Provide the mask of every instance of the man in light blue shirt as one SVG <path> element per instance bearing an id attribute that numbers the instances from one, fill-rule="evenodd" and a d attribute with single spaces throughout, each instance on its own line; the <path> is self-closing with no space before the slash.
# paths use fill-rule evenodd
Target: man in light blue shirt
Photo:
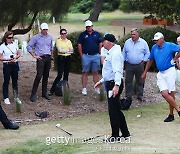
<path id="1" fill-rule="evenodd" d="M 112 136 L 106 139 L 105 141 L 108 142 L 113 142 L 120 141 L 121 137 L 123 137 L 126 139 L 130 137 L 130 133 L 129 133 L 124 114 L 123 113 L 120 109 L 120 104 L 119 99 L 121 92 L 122 94 L 123 86 L 123 66 L 124 62 L 123 57 L 121 52 L 121 48 L 120 46 L 115 44 L 116 39 L 114 35 L 110 34 L 106 34 L 103 39 L 103 47 L 108 50 L 108 52 L 103 64 L 102 75 L 103 78 L 94 85 L 94 88 L 98 88 L 104 81 L 106 86 L 108 101 L 108 109 L 110 120 L 112 131 Z M 120 137 L 119 132 L 120 130 L 122 134 Z"/>
<path id="2" fill-rule="evenodd" d="M 48 33 L 48 27 L 47 23 L 42 23 L 41 26 L 41 33 L 38 34 L 34 36 L 33 37 L 28 44 L 27 47 L 28 52 L 36 59 L 37 59 L 37 71 L 36 78 L 35 78 L 31 94 L 30 99 L 33 102 L 35 102 L 37 98 L 36 93 L 41 79 L 43 76 L 42 85 L 42 97 L 48 100 L 50 100 L 50 99 L 47 93 L 47 88 L 49 73 L 51 66 L 51 60 L 53 57 L 53 47 L 52 38 Z"/>
<path id="3" fill-rule="evenodd" d="M 159 32 L 158 32 L 154 35 L 154 39 L 153 39 L 156 44 L 154 45 L 153 45 L 149 59 L 144 72 L 142 75 L 142 79 L 145 80 L 146 76 L 147 73 L 153 62 L 154 60 L 159 71 L 157 75 L 157 84 L 160 90 L 161 94 L 165 100 L 169 103 L 169 113 L 168 117 L 163 121 L 165 122 L 170 122 L 174 120 L 174 116 L 173 111 L 175 108 L 178 113 L 180 118 L 180 107 L 178 106 L 177 105 L 175 99 L 175 93 L 174 95 L 175 89 L 175 81 L 176 77 L 175 64 L 176 60 L 180 57 L 180 46 L 170 42 L 166 42 L 165 43 L 163 34 Z M 178 53 L 173 59 L 173 56 L 175 52 L 179 52 Z"/>
<path id="4" fill-rule="evenodd" d="M 136 80 L 136 85 L 137 99 L 140 101 L 144 100 L 143 99 L 143 93 L 144 83 L 141 78 L 141 76 L 144 70 L 144 65 L 146 61 L 147 63 L 150 53 L 149 48 L 147 42 L 143 39 L 139 37 L 138 29 L 137 28 L 133 28 L 131 31 L 131 38 L 130 38 L 125 42 L 123 50 L 123 55 L 125 62 L 125 73 L 126 71 L 125 80 L 125 91 L 126 99 L 131 100 L 132 100 L 133 90 L 133 81 L 134 75 Z"/>

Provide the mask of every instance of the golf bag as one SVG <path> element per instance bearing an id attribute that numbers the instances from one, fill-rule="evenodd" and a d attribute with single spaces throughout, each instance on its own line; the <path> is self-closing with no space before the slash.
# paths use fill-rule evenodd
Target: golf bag
<path id="1" fill-rule="evenodd" d="M 119 103 L 120 101 L 120 109 L 123 110 L 128 110 L 130 107 L 132 103 L 132 100 L 124 99 L 120 99 Z"/>
<path id="2" fill-rule="evenodd" d="M 63 96 L 64 92 L 64 86 L 66 86 L 66 88 L 69 88 L 68 82 L 63 80 L 60 80 L 56 86 L 55 89 L 55 95 L 58 96 Z"/>

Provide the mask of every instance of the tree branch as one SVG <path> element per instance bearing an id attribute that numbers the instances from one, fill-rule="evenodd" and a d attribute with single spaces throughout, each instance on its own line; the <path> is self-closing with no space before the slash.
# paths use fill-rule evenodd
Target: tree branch
<path id="1" fill-rule="evenodd" d="M 28 33 L 32 28 L 34 22 L 38 13 L 38 12 L 37 10 L 34 14 L 30 24 L 26 29 L 16 29 L 12 30 L 13 34 L 15 35 L 19 34 L 22 35 Z"/>

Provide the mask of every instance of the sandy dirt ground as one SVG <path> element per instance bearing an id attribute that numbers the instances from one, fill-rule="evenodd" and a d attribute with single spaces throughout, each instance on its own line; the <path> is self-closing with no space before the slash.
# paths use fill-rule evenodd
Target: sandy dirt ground
<path id="1" fill-rule="evenodd" d="M 23 54 L 19 60 L 20 61 L 19 84 L 19 95 L 22 101 L 22 112 L 23 113 L 19 114 L 15 112 L 15 105 L 13 102 L 13 97 L 11 85 L 9 86 L 9 90 L 11 105 L 5 105 L 3 101 L 2 95 L 0 95 L 1 104 L 11 119 L 21 119 L 28 118 L 32 119 L 36 118 L 33 112 L 44 111 L 49 111 L 49 116 L 48 120 L 52 120 L 70 117 L 81 114 L 85 114 L 93 112 L 104 111 L 107 109 L 106 101 L 98 103 L 99 101 L 99 96 L 95 94 L 93 87 L 94 83 L 92 81 L 92 77 L 90 74 L 87 87 L 88 91 L 88 96 L 82 96 L 81 92 L 82 88 L 81 83 L 81 75 L 77 74 L 69 74 L 69 82 L 72 101 L 70 106 L 64 106 L 63 101 L 61 97 L 53 96 L 52 97 L 51 101 L 47 101 L 41 97 L 41 83 L 40 83 L 37 95 L 38 95 L 38 100 L 34 103 L 30 102 L 29 98 L 31 93 L 32 86 L 36 73 L 36 63 L 34 59 L 28 54 Z M 154 103 L 163 100 L 158 92 L 158 88 L 156 86 L 156 79 L 155 74 L 151 73 L 150 74 L 145 84 L 145 92 L 144 96 L 146 101 L 144 103 L 140 103 L 134 98 L 133 102 L 133 106 L 137 106 L 146 104 L 150 103 Z M 122 31 L 123 27 L 130 30 L 131 28 L 136 27 L 140 28 L 151 27 L 143 24 L 142 25 L 142 21 L 138 21 L 122 20 L 121 21 L 117 20 L 113 20 L 112 25 L 108 26 L 93 26 L 98 30 L 102 32 L 110 31 L 114 33 L 114 34 L 118 34 L 122 35 Z M 57 24 L 49 26 L 49 32 L 54 38 L 58 37 L 59 26 L 61 25 L 62 27 L 67 28 L 69 32 L 77 31 L 77 26 L 72 25 L 64 23 L 65 24 Z M 49 79 L 48 88 L 49 90 L 56 76 L 56 71 L 53 70 L 53 64 L 52 67 Z M 2 63 L 0 63 L 0 71 L 1 87 L 3 83 Z M 78 30 L 83 30 L 85 26 L 78 26 Z M 167 27 L 169 28 L 179 30 L 177 26 Z M 177 84 L 177 93 L 179 93 L 179 87 Z M 124 91 L 121 97 L 124 98 Z M 0 93 L 2 94 L 2 89 L 0 89 Z M 179 94 L 177 95 L 178 99 L 179 99 Z"/>

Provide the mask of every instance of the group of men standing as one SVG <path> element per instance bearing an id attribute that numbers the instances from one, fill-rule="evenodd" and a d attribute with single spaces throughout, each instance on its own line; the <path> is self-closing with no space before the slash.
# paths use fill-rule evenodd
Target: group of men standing
<path id="1" fill-rule="evenodd" d="M 123 71 L 125 67 L 125 93 L 126 99 L 132 100 L 133 90 L 133 80 L 135 75 L 136 83 L 137 99 L 142 102 L 144 98 L 143 97 L 144 80 L 149 69 L 154 59 L 159 71 L 157 75 L 157 84 L 159 87 L 162 95 L 169 104 L 170 112 L 168 117 L 163 121 L 170 122 L 174 120 L 173 110 L 176 109 L 180 117 L 180 110 L 175 101 L 174 90 L 175 92 L 175 63 L 180 55 L 180 46 L 173 43 L 165 42 L 163 34 L 159 32 L 155 34 L 153 40 L 155 43 L 150 54 L 148 45 L 146 41 L 139 37 L 139 33 L 137 28 L 133 28 L 131 31 L 131 37 L 125 43 L 122 52 L 120 46 L 116 44 L 116 37 L 112 34 L 106 34 L 102 39 L 100 34 L 93 29 L 93 23 L 88 19 L 85 23 L 85 31 L 81 33 L 78 39 L 78 50 L 81 58 L 82 66 L 82 94 L 86 96 L 88 91 L 87 88 L 88 74 L 91 69 L 92 72 L 95 92 L 100 95 L 100 90 L 99 88 L 102 83 L 105 85 L 108 101 L 108 108 L 112 132 L 112 136 L 106 140 L 109 142 L 118 140 L 122 137 L 126 138 L 131 136 L 127 126 L 124 114 L 120 109 L 119 98 L 123 88 Z M 53 60 L 53 42 L 52 38 L 48 33 L 48 27 L 47 23 L 41 23 L 41 32 L 33 37 L 28 44 L 27 49 L 30 54 L 37 59 L 37 64 L 36 68 L 37 72 L 34 82 L 30 98 L 31 102 L 35 102 L 37 98 L 36 93 L 41 79 L 42 77 L 42 97 L 50 101 L 47 88 L 49 73 L 51 65 L 51 60 Z M 98 72 L 100 69 L 100 53 L 102 46 L 107 52 L 103 61 L 102 78 L 103 79 L 99 80 Z M 175 52 L 179 52 L 174 58 L 173 55 Z M 121 130 L 122 136 L 118 135 Z"/>

